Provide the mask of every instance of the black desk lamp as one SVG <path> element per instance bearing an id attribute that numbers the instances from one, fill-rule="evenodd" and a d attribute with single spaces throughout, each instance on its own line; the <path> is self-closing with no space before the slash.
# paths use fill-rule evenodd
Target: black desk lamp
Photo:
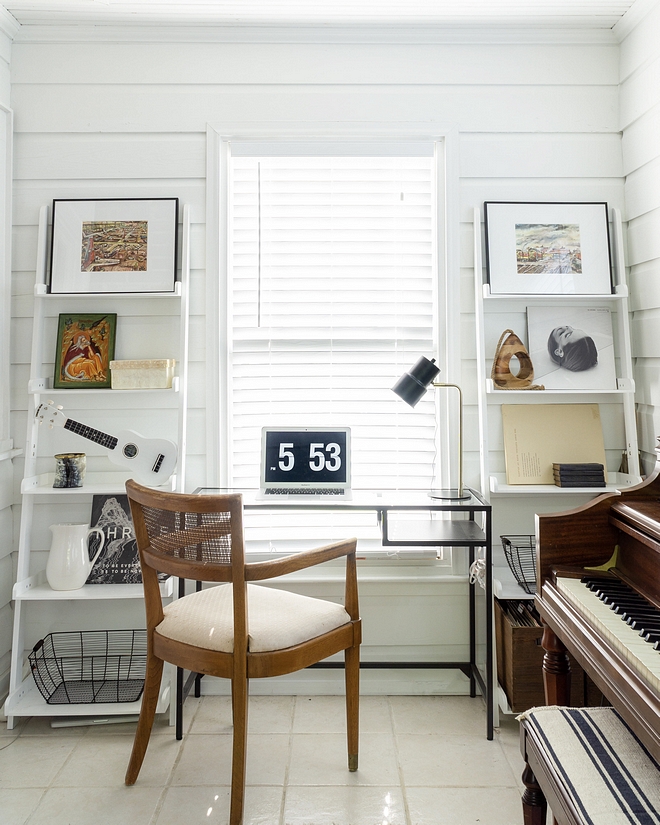
<path id="1" fill-rule="evenodd" d="M 392 388 L 393 392 L 413 408 L 426 392 L 429 386 L 440 388 L 453 388 L 457 390 L 459 395 L 459 442 L 458 467 L 459 473 L 458 488 L 443 490 L 432 490 L 429 494 L 432 498 L 454 500 L 461 500 L 470 498 L 470 493 L 464 492 L 463 481 L 463 406 L 461 389 L 455 384 L 441 383 L 434 380 L 440 372 L 433 359 L 429 360 L 423 355 L 408 372 L 404 373 Z"/>

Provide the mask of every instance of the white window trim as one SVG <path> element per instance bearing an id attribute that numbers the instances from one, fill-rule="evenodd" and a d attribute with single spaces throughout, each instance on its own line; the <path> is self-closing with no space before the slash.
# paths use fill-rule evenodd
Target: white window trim
<path id="1" fill-rule="evenodd" d="M 443 141 L 443 163 L 438 163 L 437 255 L 439 331 L 438 350 L 435 356 L 441 371 L 441 381 L 460 384 L 460 266 L 459 149 L 457 126 L 412 122 L 396 123 L 374 122 L 320 122 L 312 124 L 297 122 L 250 122 L 250 123 L 207 124 L 206 205 L 206 486 L 226 486 L 228 481 L 221 456 L 229 454 L 227 379 L 230 367 L 227 350 L 228 298 L 227 174 L 228 144 L 233 140 L 350 140 L 370 142 L 379 141 Z M 441 463 L 441 483 L 448 487 L 456 477 L 458 413 L 450 393 L 444 393 L 439 405 L 450 426 L 440 428 L 441 454 L 448 457 Z"/>

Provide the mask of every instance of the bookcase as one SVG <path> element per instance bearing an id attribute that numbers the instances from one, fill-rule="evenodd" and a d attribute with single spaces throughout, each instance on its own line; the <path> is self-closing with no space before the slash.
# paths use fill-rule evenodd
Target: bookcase
<path id="1" fill-rule="evenodd" d="M 480 445 L 479 460 L 479 481 L 482 494 L 493 506 L 493 537 L 494 593 L 499 600 L 534 598 L 517 585 L 507 566 L 500 540 L 500 535 L 535 534 L 535 514 L 569 510 L 608 490 L 624 489 L 641 481 L 637 439 L 628 300 L 621 215 L 617 209 L 610 209 L 610 232 L 613 267 L 613 291 L 611 295 L 492 295 L 486 280 L 484 265 L 484 236 L 481 208 L 475 208 L 473 215 L 474 245 L 474 271 L 478 428 Z M 527 347 L 527 307 L 542 306 L 550 302 L 554 304 L 581 305 L 609 308 L 612 319 L 615 356 L 616 387 L 608 390 L 578 389 L 504 390 L 495 387 L 490 376 L 498 338 L 505 329 L 512 329 Z M 507 484 L 501 406 L 505 404 L 597 404 L 602 422 L 606 461 L 606 488 L 568 488 L 547 484 Z M 503 710 L 512 710 L 501 700 Z"/>
<path id="2" fill-rule="evenodd" d="M 607 462 L 607 489 L 619 489 L 639 483 L 640 475 L 634 401 L 634 383 L 631 352 L 628 295 L 625 273 L 621 219 L 619 211 L 612 208 L 612 248 L 614 267 L 614 292 L 610 295 L 599 296 L 563 295 L 492 295 L 485 280 L 483 262 L 481 212 L 477 208 L 474 213 L 475 303 L 477 343 L 478 408 L 481 448 L 480 457 L 480 479 L 482 492 L 494 495 L 566 495 L 567 490 L 550 485 L 507 485 L 506 479 L 501 420 L 501 404 L 530 404 L 595 403 L 601 407 Z M 586 300 L 592 307 L 608 307 L 612 313 L 617 376 L 616 388 L 610 390 L 574 389 L 548 389 L 541 391 L 496 389 L 490 377 L 490 368 L 495 352 L 496 337 L 503 329 L 512 328 L 526 344 L 526 311 L 528 306 L 542 306 L 550 302 L 558 304 L 584 304 Z M 573 493 L 595 495 L 603 490 L 579 488 Z M 619 470 L 625 455 L 626 472 Z"/>
<path id="3" fill-rule="evenodd" d="M 117 430 L 133 429 L 147 436 L 166 438 L 178 444 L 178 466 L 164 488 L 183 492 L 185 481 L 188 368 L 188 303 L 190 218 L 188 205 L 184 205 L 177 230 L 181 237 L 179 273 L 173 293 L 50 294 L 47 288 L 47 256 L 49 233 L 49 209 L 45 205 L 40 211 L 29 380 L 24 474 L 21 484 L 21 505 L 16 582 L 13 589 L 14 609 L 10 687 L 4 709 L 10 729 L 21 716 L 122 716 L 138 713 L 141 702 L 99 702 L 87 704 L 48 704 L 36 686 L 28 664 L 28 654 L 36 643 L 49 633 L 74 630 L 87 631 L 144 628 L 143 588 L 141 584 L 87 584 L 78 590 L 58 591 L 49 588 L 45 573 L 52 523 L 89 523 L 94 494 L 123 494 L 130 472 L 119 472 L 109 461 L 107 451 L 73 432 L 39 426 L 36 414 L 41 404 L 50 401 L 65 408 L 67 414 L 88 426 L 115 435 Z M 170 389 L 53 389 L 53 360 L 57 319 L 60 312 L 116 312 L 119 332 L 123 320 L 125 333 L 117 346 L 119 357 L 133 359 L 149 357 L 176 358 L 178 368 Z M 87 453 L 87 469 L 82 488 L 53 488 L 54 453 L 78 451 Z M 171 697 L 171 674 L 169 670 L 161 686 L 158 712 L 166 711 Z M 173 580 L 160 583 L 163 596 L 173 597 Z M 157 357 L 143 354 L 146 346 L 159 349 Z"/>

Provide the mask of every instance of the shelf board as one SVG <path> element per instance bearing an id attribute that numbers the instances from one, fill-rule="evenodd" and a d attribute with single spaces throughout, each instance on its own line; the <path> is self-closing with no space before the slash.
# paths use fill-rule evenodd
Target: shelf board
<path id="1" fill-rule="evenodd" d="M 67 293 L 48 293 L 46 284 L 40 283 L 35 284 L 34 291 L 34 296 L 39 298 L 51 300 L 62 299 L 69 301 L 73 299 L 107 298 L 115 300 L 119 299 L 153 297 L 177 298 L 182 296 L 182 283 L 180 280 L 175 282 L 173 291 L 161 292 L 101 292 Z"/>
<path id="2" fill-rule="evenodd" d="M 599 302 L 609 302 L 621 300 L 629 297 L 627 285 L 616 285 L 612 294 L 559 294 L 503 293 L 491 294 L 490 289 L 490 284 L 482 284 L 484 302 L 505 301 L 509 302 L 516 301 L 530 306 L 537 305 L 546 305 L 553 302 L 560 304 L 583 304 L 587 302 L 593 305 Z"/>
<path id="3" fill-rule="evenodd" d="M 387 541 L 383 540 L 383 546 L 397 545 L 422 546 L 456 546 L 485 543 L 485 533 L 477 522 L 466 519 L 462 520 L 419 520 L 405 519 L 397 520 L 389 516 L 388 521 L 388 536 Z"/>
<path id="4" fill-rule="evenodd" d="M 590 396 L 589 401 L 593 403 L 598 395 L 607 398 L 614 396 L 620 397 L 629 394 L 634 394 L 634 388 L 598 389 L 585 389 L 581 390 L 569 389 L 523 390 L 503 390 L 495 388 L 489 378 L 486 384 L 486 392 L 489 397 L 489 401 L 498 401 L 505 403 L 509 400 L 519 400 L 523 397 L 527 403 L 560 403 L 565 399 L 570 403 L 580 403 L 576 399 L 582 396 Z"/>
<path id="5" fill-rule="evenodd" d="M 142 599 L 144 595 L 143 584 L 106 584 L 86 585 L 76 590 L 58 591 L 51 588 L 46 581 L 45 570 L 36 575 L 15 584 L 13 589 L 12 598 L 16 600 L 27 601 L 58 601 L 73 600 L 77 601 L 92 600 Z M 162 597 L 172 597 L 175 580 L 171 577 L 159 585 Z"/>
<path id="6" fill-rule="evenodd" d="M 139 714 L 141 706 L 141 698 L 134 702 L 124 703 L 56 704 L 48 704 L 39 691 L 31 673 L 22 683 L 16 691 L 7 698 L 4 708 L 5 716 L 101 716 Z M 161 713 L 168 709 L 170 699 L 170 686 L 168 680 L 163 680 L 156 712 Z"/>
<path id="7" fill-rule="evenodd" d="M 517 600 L 534 600 L 534 594 L 527 593 L 518 583 L 508 567 L 500 567 L 493 565 L 493 593 L 496 598 L 506 600 L 510 599 Z"/>
<path id="8" fill-rule="evenodd" d="M 114 389 L 110 388 L 101 389 L 75 388 L 54 389 L 52 386 L 52 378 L 45 378 L 33 379 L 28 384 L 28 394 L 47 394 L 55 396 L 68 396 L 76 394 L 80 394 L 89 395 L 89 393 L 106 395 L 111 394 L 115 396 L 126 394 L 147 394 L 162 393 L 169 394 L 179 392 L 180 384 L 179 376 L 174 376 L 171 388 Z"/>
<path id="9" fill-rule="evenodd" d="M 490 476 L 490 492 L 496 494 L 512 494 L 533 495 L 537 494 L 550 495 L 572 495 L 576 494 L 596 496 L 601 494 L 631 487 L 641 482 L 641 478 L 620 473 L 608 473 L 608 482 L 606 487 L 582 487 L 574 488 L 560 487 L 553 484 L 526 484 L 513 485 L 507 484 L 505 474 L 495 474 Z"/>
<path id="10" fill-rule="evenodd" d="M 77 488 L 53 488 L 54 473 L 47 473 L 24 478 L 21 485 L 21 494 L 26 495 L 85 495 L 121 493 L 125 493 L 125 482 L 132 476 L 128 473 L 104 472 L 98 473 L 91 472 L 85 475 L 84 486 Z M 176 478 L 174 474 L 166 484 L 154 489 L 166 491 L 175 490 Z"/>

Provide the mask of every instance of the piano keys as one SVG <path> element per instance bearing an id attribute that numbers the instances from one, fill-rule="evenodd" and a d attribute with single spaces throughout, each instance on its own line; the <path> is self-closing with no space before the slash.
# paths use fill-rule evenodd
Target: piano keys
<path id="1" fill-rule="evenodd" d="M 590 625 L 595 628 L 620 652 L 645 680 L 653 688 L 660 693 L 660 651 L 654 649 L 653 645 L 640 636 L 640 632 L 629 625 L 621 613 L 617 613 L 592 590 L 584 580 L 557 577 L 556 583 L 559 592 L 563 593 L 572 604 L 576 605 L 581 614 Z M 635 591 L 629 588 L 631 594 Z M 656 615 L 660 616 L 659 609 Z"/>

